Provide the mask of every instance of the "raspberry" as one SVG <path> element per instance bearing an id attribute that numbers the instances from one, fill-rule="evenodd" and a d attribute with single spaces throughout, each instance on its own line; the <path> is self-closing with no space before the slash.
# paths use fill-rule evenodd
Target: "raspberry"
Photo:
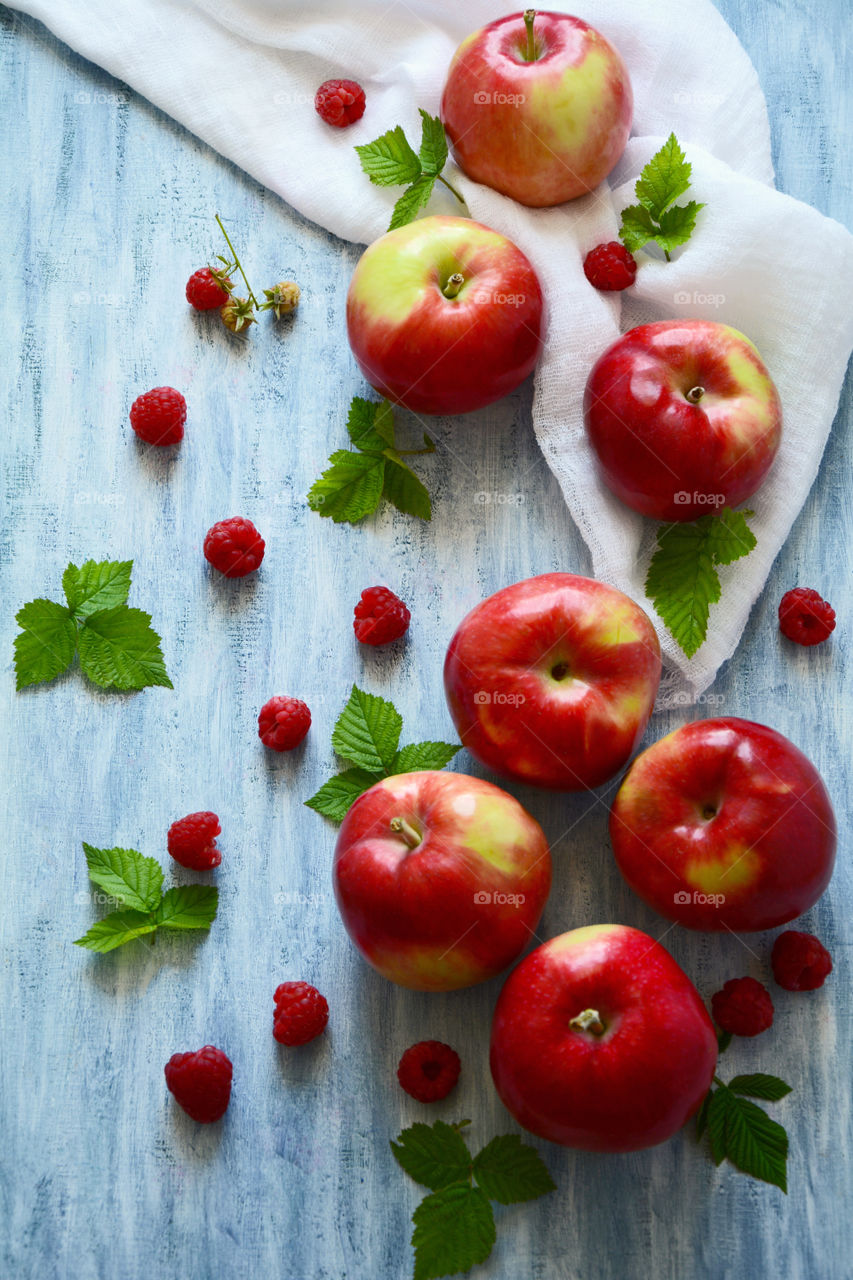
<path id="1" fill-rule="evenodd" d="M 203 546 L 204 558 L 227 578 L 242 577 L 258 569 L 264 557 L 265 543 L 252 522 L 241 517 L 233 517 L 216 523 L 207 532 Z"/>
<path id="2" fill-rule="evenodd" d="M 212 273 L 209 267 L 205 267 L 194 272 L 186 283 L 186 297 L 191 306 L 198 311 L 206 311 L 220 308 L 228 301 L 229 291 L 221 286 Z"/>
<path id="3" fill-rule="evenodd" d="M 262 306 L 262 310 L 272 310 L 278 320 L 282 315 L 292 313 L 298 305 L 301 294 L 299 286 L 295 281 L 281 281 L 272 288 L 264 290 L 266 301 Z"/>
<path id="4" fill-rule="evenodd" d="M 745 977 L 727 981 L 723 988 L 712 997 L 712 1013 L 714 1020 L 722 1030 L 739 1036 L 750 1037 L 760 1034 L 772 1025 L 774 1012 L 771 997 L 766 988 L 754 978 Z"/>
<path id="5" fill-rule="evenodd" d="M 366 101 L 364 91 L 357 82 L 346 79 L 332 79 L 323 83 L 316 92 L 314 105 L 317 112 L 326 123 L 339 128 L 345 127 L 361 118 L 364 113 Z"/>
<path id="6" fill-rule="evenodd" d="M 211 1123 L 221 1118 L 229 1104 L 232 1079 L 232 1063 L 222 1051 L 208 1044 L 198 1051 L 174 1054 L 164 1068 L 167 1086 L 183 1110 L 193 1119 L 200 1123 Z"/>
<path id="7" fill-rule="evenodd" d="M 147 443 L 164 447 L 180 442 L 184 435 L 184 426 L 186 419 L 186 401 L 181 393 L 170 387 L 157 387 L 137 397 L 131 407 L 129 415 L 132 428 L 138 437 Z"/>
<path id="8" fill-rule="evenodd" d="M 814 589 L 794 588 L 783 595 L 778 612 L 780 629 L 787 638 L 803 646 L 810 646 L 818 644 L 826 640 L 835 628 L 835 611 Z"/>
<path id="9" fill-rule="evenodd" d="M 209 811 L 202 811 L 187 815 L 170 826 L 167 837 L 167 845 L 170 856 L 181 865 L 187 868 L 200 871 L 209 870 L 221 863 L 221 852 L 216 845 L 214 838 L 222 832 L 217 814 Z"/>
<path id="10" fill-rule="evenodd" d="M 231 332 L 238 333 L 248 329 L 248 326 L 256 322 L 253 303 L 248 299 L 231 295 L 226 303 L 220 307 L 220 313 L 222 322 Z"/>
<path id="11" fill-rule="evenodd" d="M 774 943 L 771 960 L 774 977 L 778 985 L 788 991 L 800 991 L 813 990 L 822 986 L 833 967 L 830 953 L 814 935 L 804 932 L 788 930 L 778 936 Z"/>
<path id="12" fill-rule="evenodd" d="M 621 291 L 632 285 L 635 279 L 637 268 L 634 258 L 620 242 L 613 241 L 598 246 L 588 253 L 583 264 L 583 269 L 587 279 L 594 287 L 602 291 Z"/>
<path id="13" fill-rule="evenodd" d="M 281 983 L 276 989 L 274 995 L 275 1008 L 273 1034 L 277 1042 L 292 1047 L 306 1044 L 321 1034 L 327 1025 L 329 1012 L 327 1000 L 316 988 L 303 981 Z"/>
<path id="14" fill-rule="evenodd" d="M 408 1048 L 401 1057 L 397 1071 L 398 1080 L 402 1088 L 411 1096 L 421 1102 L 428 1103 L 443 1099 L 454 1089 L 458 1081 L 461 1067 L 459 1056 L 449 1045 L 436 1041 L 422 1041 Z"/>
<path id="15" fill-rule="evenodd" d="M 387 644 L 401 637 L 409 628 L 411 614 L 404 602 L 386 587 L 374 587 L 363 590 L 354 610 L 354 633 L 359 642 L 375 646 Z"/>
<path id="16" fill-rule="evenodd" d="M 292 750 L 301 743 L 307 734 L 311 724 L 311 713 L 307 705 L 301 700 L 287 696 L 274 696 L 262 707 L 258 719 L 258 734 L 265 746 L 273 750 L 281 752 Z"/>

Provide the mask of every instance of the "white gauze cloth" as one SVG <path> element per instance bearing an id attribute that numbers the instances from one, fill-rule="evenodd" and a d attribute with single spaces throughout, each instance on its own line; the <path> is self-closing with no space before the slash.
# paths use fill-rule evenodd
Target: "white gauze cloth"
<path id="1" fill-rule="evenodd" d="M 752 605 L 815 477 L 835 412 L 853 337 L 853 238 L 842 226 L 774 189 L 765 102 L 754 70 L 740 43 L 708 0 L 572 0 L 568 9 L 598 28 L 622 52 L 636 95 L 632 137 L 616 172 L 595 193 L 555 209 L 529 210 L 449 169 L 474 217 L 515 240 L 539 270 L 550 316 L 547 344 L 535 377 L 533 420 L 538 441 L 590 550 L 594 574 L 644 603 L 644 581 L 657 527 L 621 505 L 598 480 L 582 426 L 581 397 L 590 365 L 622 331 L 647 320 L 698 317 L 729 322 L 754 340 L 779 388 L 785 417 L 783 443 L 769 478 L 751 500 L 758 546 L 747 558 L 720 570 L 723 598 L 712 609 L 708 638 L 692 660 L 686 659 L 655 615 L 666 663 L 659 705 L 692 702 L 735 649 Z M 16 7 L 40 19 L 71 47 L 124 81 L 311 219 L 351 242 L 369 243 L 385 231 L 398 189 L 378 189 L 362 174 L 354 147 L 401 123 L 412 141 L 419 137 L 418 106 L 437 115 L 448 64 L 459 41 L 481 25 L 521 7 L 501 0 L 298 0 L 18 0 Z M 673 129 L 694 167 L 690 197 L 707 203 L 692 239 L 669 264 L 640 252 L 636 285 L 625 294 L 607 295 L 590 288 L 581 271 L 584 254 L 599 242 L 616 238 L 620 210 L 633 200 L 633 184 L 643 166 Z M 338 131 L 325 125 L 313 110 L 313 93 L 323 80 L 339 76 L 357 79 L 367 91 L 368 111 L 358 124 Z"/>

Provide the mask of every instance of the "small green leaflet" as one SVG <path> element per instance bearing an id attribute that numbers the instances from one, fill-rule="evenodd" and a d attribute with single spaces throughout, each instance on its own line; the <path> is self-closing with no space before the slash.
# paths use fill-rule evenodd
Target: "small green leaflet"
<path id="1" fill-rule="evenodd" d="M 754 512 L 747 510 L 734 511 L 725 507 L 719 514 L 703 516 L 694 521 L 661 526 L 657 535 L 657 548 L 650 563 L 645 584 L 646 596 L 653 601 L 655 609 L 685 654 L 691 658 L 706 639 L 710 605 L 720 600 L 721 586 L 716 566 L 729 564 L 749 554 L 756 545 L 756 539 L 746 521 Z"/>
<path id="2" fill-rule="evenodd" d="M 314 483 L 307 497 L 310 508 L 337 523 L 355 523 L 375 511 L 384 496 L 401 511 L 428 520 L 432 517 L 429 493 L 396 448 L 392 407 L 388 401 L 375 402 L 356 396 L 351 403 L 347 423 L 349 437 L 356 450 L 338 450 L 329 457 L 330 465 Z M 405 451 L 412 456 L 435 452 L 435 445 L 424 435 L 424 449 Z"/>
<path id="3" fill-rule="evenodd" d="M 496 1238 L 495 1221 L 490 1199 L 505 1205 L 530 1200 L 557 1188 L 537 1152 L 514 1135 L 497 1136 L 472 1159 L 461 1130 L 471 1122 L 464 1120 L 451 1125 L 439 1120 L 432 1125 L 414 1123 L 390 1143 L 396 1161 L 413 1179 L 431 1190 L 413 1212 L 414 1280 L 430 1280 L 464 1271 L 488 1258 Z"/>
<path id="4" fill-rule="evenodd" d="M 336 753 L 354 766 L 330 778 L 305 804 L 335 822 L 341 822 L 354 801 L 382 778 L 401 773 L 442 769 L 461 748 L 459 744 L 426 741 L 398 748 L 403 719 L 391 702 L 353 686 L 349 699 L 335 725 L 332 736 L 332 745 Z"/>
<path id="5" fill-rule="evenodd" d="M 98 849 L 83 842 L 90 879 L 119 903 L 117 909 L 93 925 L 75 944 L 99 953 L 107 953 L 137 938 L 154 934 L 158 928 L 183 929 L 208 929 L 215 917 L 218 903 L 217 887 L 197 884 L 173 887 L 162 894 L 163 870 L 158 862 L 131 849 L 116 848 Z"/>
<path id="6" fill-rule="evenodd" d="M 464 199 L 441 173 L 449 154 L 443 125 L 438 117 L 431 117 L 424 109 L 419 109 L 422 127 L 421 144 L 417 155 L 409 143 L 401 126 L 397 126 L 368 144 L 356 146 L 362 168 L 374 185 L 385 186 L 405 185 L 407 189 L 395 204 L 389 228 L 393 230 L 412 221 L 429 200 L 436 181 L 441 181 L 464 206 Z"/>
<path id="7" fill-rule="evenodd" d="M 742 1172 L 787 1191 L 787 1172 L 788 1138 L 785 1129 L 748 1098 L 755 1097 L 770 1101 L 777 1101 L 791 1093 L 791 1087 L 775 1076 L 757 1073 L 737 1076 L 726 1085 L 715 1078 L 716 1087 L 709 1091 L 697 1116 L 697 1139 L 708 1133 L 711 1155 L 718 1166 L 726 1158 Z"/>
<path id="8" fill-rule="evenodd" d="M 706 205 L 692 201 L 680 206 L 673 204 L 690 186 L 691 168 L 673 132 L 644 168 L 635 185 L 635 195 L 640 203 L 624 208 L 619 235 L 629 252 L 634 253 L 652 240 L 662 248 L 668 262 L 672 250 L 687 242 L 694 229 L 698 213 Z"/>
<path id="9" fill-rule="evenodd" d="M 81 670 L 92 682 L 104 688 L 135 691 L 151 685 L 173 687 L 165 668 L 159 637 L 151 626 L 151 615 L 126 605 L 131 583 L 132 561 L 86 561 L 80 568 L 71 562 L 64 572 L 62 582 L 67 602 L 65 606 L 43 598 L 30 601 L 15 616 L 21 630 L 14 643 L 17 689 L 49 680 L 64 672 L 78 652 Z"/>

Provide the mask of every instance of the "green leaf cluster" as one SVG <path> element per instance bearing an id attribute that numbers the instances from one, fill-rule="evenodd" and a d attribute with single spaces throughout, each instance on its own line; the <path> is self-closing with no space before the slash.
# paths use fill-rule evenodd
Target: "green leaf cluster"
<path id="1" fill-rule="evenodd" d="M 441 174 L 449 154 L 444 128 L 439 117 L 431 117 L 424 109 L 419 109 L 422 125 L 421 145 L 417 154 L 409 143 L 401 126 L 397 126 L 369 143 L 355 147 L 363 170 L 375 185 L 384 186 L 406 185 L 406 189 L 395 204 L 388 230 L 393 230 L 412 221 L 429 200 L 436 181 L 441 181 L 464 204 L 461 196 Z"/>
<path id="2" fill-rule="evenodd" d="M 758 1179 L 779 1187 L 783 1192 L 787 1192 L 787 1172 L 788 1138 L 784 1127 L 770 1118 L 763 1109 L 749 1099 L 754 1098 L 775 1102 L 791 1093 L 791 1087 L 777 1077 L 761 1073 L 737 1075 L 726 1084 L 716 1079 L 716 1087 L 709 1091 L 697 1116 L 697 1141 L 707 1130 L 712 1158 L 718 1167 L 726 1158 L 741 1171 Z"/>
<path id="3" fill-rule="evenodd" d="M 635 194 L 639 203 L 626 207 L 623 211 L 619 236 L 629 252 L 634 253 L 650 241 L 658 244 L 664 251 L 668 262 L 673 249 L 687 242 L 694 229 L 698 213 L 706 205 L 692 201 L 680 206 L 674 203 L 689 187 L 692 168 L 673 133 L 645 167 L 635 185 Z"/>

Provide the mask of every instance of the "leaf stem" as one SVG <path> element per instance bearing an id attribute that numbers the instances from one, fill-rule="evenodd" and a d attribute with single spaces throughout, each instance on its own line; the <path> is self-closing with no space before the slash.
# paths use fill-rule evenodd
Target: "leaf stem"
<path id="1" fill-rule="evenodd" d="M 231 252 L 236 266 L 240 272 L 245 284 L 254 307 L 258 309 L 259 305 L 250 285 L 238 256 L 231 242 L 227 232 L 218 214 L 216 214 L 215 219 L 221 230 Z"/>
<path id="2" fill-rule="evenodd" d="M 465 204 L 464 198 L 460 193 L 442 174 L 438 174 L 436 178 L 448 188 L 461 204 Z"/>

